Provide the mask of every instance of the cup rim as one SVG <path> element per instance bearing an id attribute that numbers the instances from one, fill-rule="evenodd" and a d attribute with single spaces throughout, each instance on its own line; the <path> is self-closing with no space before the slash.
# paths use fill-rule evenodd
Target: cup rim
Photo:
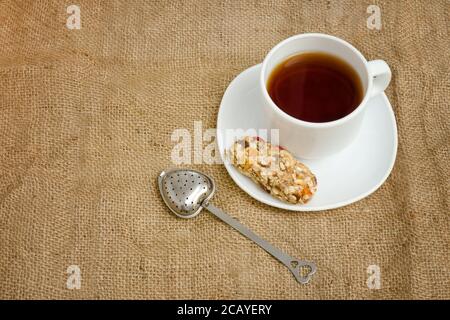
<path id="1" fill-rule="evenodd" d="M 337 37 L 331 35 L 320 33 L 305 33 L 292 36 L 280 42 L 271 49 L 264 59 L 262 65 L 260 76 L 260 84 L 262 88 L 264 98 L 268 101 L 272 109 L 279 115 L 289 122 L 306 127 L 317 128 L 322 128 L 338 126 L 347 122 L 355 117 L 360 113 L 361 113 L 369 98 L 372 87 L 372 81 L 370 81 L 370 76 L 367 64 L 368 63 L 365 57 L 352 45 L 346 41 Z M 330 40 L 336 41 L 347 47 L 357 55 L 363 63 L 368 76 L 367 87 L 363 98 L 359 105 L 349 114 L 339 119 L 326 122 L 310 122 L 298 119 L 288 114 L 279 108 L 273 101 L 268 92 L 266 84 L 264 80 L 264 74 L 265 74 L 268 62 L 279 48 L 292 41 L 304 38 L 308 38 L 310 37 L 317 37 L 326 38 Z"/>

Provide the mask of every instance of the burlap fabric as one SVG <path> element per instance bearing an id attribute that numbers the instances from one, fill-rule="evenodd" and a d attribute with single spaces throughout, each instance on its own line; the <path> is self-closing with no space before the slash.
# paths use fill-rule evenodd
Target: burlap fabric
<path id="1" fill-rule="evenodd" d="M 314 298 L 450 298 L 449 143 L 449 1 L 412 1 L 103 1 L 78 1 L 81 11 L 81 30 L 68 30 L 66 25 L 68 1 L 2 1 L 0 5 L 0 298 L 107 298 L 143 298 L 262 298 L 293 299 Z M 178 128 L 193 130 L 193 121 L 202 120 L 204 128 L 215 127 L 219 103 L 227 85 L 240 71 L 261 61 L 269 49 L 288 36 L 306 32 L 322 32 L 339 36 L 355 45 L 369 59 L 384 58 L 392 68 L 393 78 L 387 93 L 396 114 L 399 132 L 399 149 L 395 167 L 389 179 L 377 192 L 362 201 L 340 209 L 316 213 L 292 213 L 258 203 L 237 187 L 221 165 L 194 165 L 215 178 L 219 187 L 214 203 L 293 256 L 311 259 L 319 265 L 319 271 L 310 285 L 300 286 L 282 265 L 229 227 L 206 213 L 193 220 L 182 220 L 169 213 L 160 198 L 155 180 L 160 171 L 173 166 L 169 155 L 175 143 L 170 140 L 171 133 Z M 378 4 L 382 14 L 382 29 L 378 31 L 366 28 L 369 4 Z M 381 267 L 381 290 L 370 290 L 366 284 L 368 266 L 373 264 Z M 68 265 L 79 265 L 81 272 L 81 289 L 69 290 L 66 286 Z"/>

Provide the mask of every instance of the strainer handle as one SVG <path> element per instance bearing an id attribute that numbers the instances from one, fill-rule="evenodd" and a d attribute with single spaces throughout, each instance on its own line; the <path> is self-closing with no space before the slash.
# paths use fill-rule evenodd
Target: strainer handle
<path id="1" fill-rule="evenodd" d="M 291 257 L 285 253 L 257 235 L 238 221 L 227 214 L 220 209 L 208 203 L 207 203 L 202 206 L 221 220 L 229 225 L 254 242 L 286 266 L 294 275 L 297 281 L 303 284 L 309 283 L 312 275 L 316 272 L 316 265 L 312 262 L 296 259 Z M 307 267 L 308 271 L 303 273 L 305 267 Z"/>

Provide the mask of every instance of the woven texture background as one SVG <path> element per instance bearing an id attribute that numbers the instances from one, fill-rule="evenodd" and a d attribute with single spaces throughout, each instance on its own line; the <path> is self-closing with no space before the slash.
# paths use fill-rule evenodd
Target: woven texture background
<path id="1" fill-rule="evenodd" d="M 294 299 L 313 298 L 450 298 L 449 139 L 449 1 L 193 1 L 80 1 L 82 30 L 66 29 L 68 1 L 1 1 L 0 10 L 0 298 L 94 298 L 261 298 Z M 197 165 L 193 167 L 212 175 L 219 186 L 213 202 L 289 254 L 315 261 L 320 270 L 308 286 L 298 285 L 286 268 L 229 227 L 206 213 L 193 220 L 182 220 L 169 213 L 159 195 L 155 179 L 161 170 L 171 167 L 170 153 L 174 144 L 169 138 L 175 128 L 188 128 L 192 133 L 194 121 L 201 120 L 205 128 L 215 126 L 219 103 L 228 84 L 242 70 L 260 62 L 271 47 L 288 36 L 306 32 L 323 32 L 338 36 L 352 43 L 369 59 L 385 59 L 392 68 L 393 78 L 387 93 L 396 114 L 399 132 L 399 148 L 395 168 L 386 183 L 375 193 L 362 201 L 340 209 L 316 213 L 294 213 L 273 208 L 256 202 L 234 184 L 222 165 Z M 377 3 L 382 11 L 382 30 L 368 30 L 366 7 Z M 381 290 L 369 290 L 366 284 L 367 268 L 371 263 L 381 266 Z M 81 290 L 68 290 L 66 269 L 69 265 L 79 265 L 82 273 Z"/>

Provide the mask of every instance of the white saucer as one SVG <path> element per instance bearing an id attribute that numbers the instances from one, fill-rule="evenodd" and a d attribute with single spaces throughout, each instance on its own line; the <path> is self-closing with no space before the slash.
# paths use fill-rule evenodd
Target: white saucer
<path id="1" fill-rule="evenodd" d="M 304 205 L 295 205 L 284 202 L 273 197 L 264 191 L 256 184 L 237 170 L 225 159 L 224 154 L 225 148 L 231 147 L 224 145 L 226 129 L 235 129 L 264 128 L 261 119 L 262 115 L 258 109 L 261 104 L 257 86 L 261 65 L 256 65 L 240 73 L 230 84 L 222 99 L 217 121 L 217 138 L 220 154 L 228 172 L 237 185 L 255 199 L 269 205 L 284 209 L 298 211 L 315 211 L 331 209 L 341 207 L 365 198 L 379 188 L 389 176 L 395 161 L 397 149 L 397 130 L 395 118 L 392 108 L 385 94 L 378 95 L 369 101 L 360 133 L 353 143 L 342 151 L 332 156 L 318 160 L 308 160 L 298 159 L 309 167 L 317 177 L 318 185 L 318 190 L 310 202 Z"/>

